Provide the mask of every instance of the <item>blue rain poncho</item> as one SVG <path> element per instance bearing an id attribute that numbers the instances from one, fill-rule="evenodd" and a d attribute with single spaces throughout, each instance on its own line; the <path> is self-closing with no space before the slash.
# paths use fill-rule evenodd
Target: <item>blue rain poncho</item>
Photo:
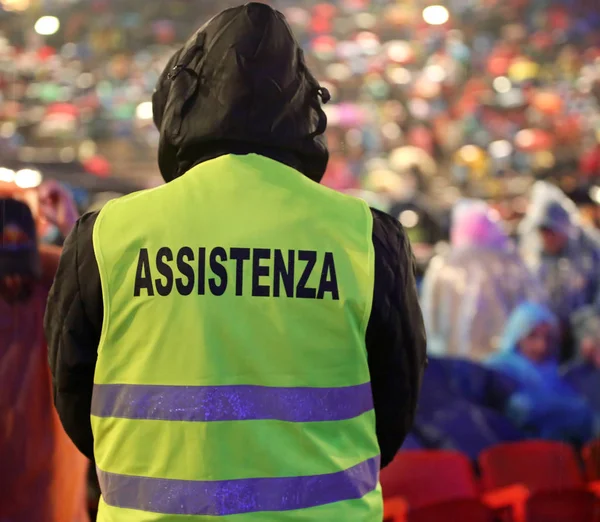
<path id="1" fill-rule="evenodd" d="M 600 307 L 600 237 L 597 231 L 587 228 L 580 224 L 576 206 L 559 188 L 549 183 L 540 181 L 534 185 L 527 214 L 520 227 L 521 249 L 525 262 L 541 283 L 549 300 L 549 307 L 556 314 L 563 325 L 568 325 L 574 312 L 585 306 L 595 303 Z M 539 232 L 541 226 L 568 236 L 568 244 L 562 253 L 552 255 L 544 252 Z"/>
<path id="2" fill-rule="evenodd" d="M 509 378 L 472 361 L 456 358 L 438 358 L 432 357 L 424 373 L 420 397 L 412 433 L 422 446 L 431 449 L 450 449 L 460 451 L 475 460 L 481 451 L 500 443 L 521 440 L 524 436 L 503 413 L 506 405 L 515 389 L 516 384 Z"/>
<path id="3" fill-rule="evenodd" d="M 519 306 L 511 316 L 506 326 L 501 345 L 502 352 L 491 357 L 487 362 L 488 366 L 514 379 L 518 384 L 518 389 L 511 397 L 506 407 L 506 415 L 520 428 L 533 437 L 581 443 L 590 439 L 592 435 L 593 419 L 592 411 L 586 400 L 581 396 L 561 377 L 556 356 L 550 356 L 544 362 L 535 363 L 520 353 L 519 343 L 537 327 L 543 324 L 549 324 L 556 328 L 557 322 L 555 316 L 545 307 L 532 303 L 526 303 Z"/>

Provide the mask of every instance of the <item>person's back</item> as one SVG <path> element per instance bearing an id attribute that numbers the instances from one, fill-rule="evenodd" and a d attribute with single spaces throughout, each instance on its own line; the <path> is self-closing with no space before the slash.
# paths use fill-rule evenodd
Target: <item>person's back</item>
<path id="1" fill-rule="evenodd" d="M 228 155 L 203 163 L 169 185 L 106 205 L 95 226 L 95 244 L 103 286 L 106 310 L 110 310 L 99 349 L 92 409 L 96 462 L 104 497 L 100 520 L 118 519 L 120 507 L 153 511 L 152 496 L 131 497 L 129 488 L 144 491 L 165 487 L 166 503 L 158 508 L 160 513 L 218 515 L 303 509 L 324 504 L 313 516 L 327 521 L 341 516 L 363 521 L 380 518 L 380 493 L 377 489 L 379 452 L 364 342 L 373 284 L 370 210 L 361 201 L 329 191 L 288 167 L 258 155 Z M 152 461 L 152 479 L 138 476 L 139 463 Z M 232 479 L 238 496 L 253 496 L 253 502 L 221 497 L 231 492 Z M 157 210 L 142 221 L 130 220 L 148 208 Z M 171 449 L 155 445 L 161 440 L 170 440 Z M 285 459 L 273 469 L 273 462 L 285 453 Z M 354 499 L 345 507 L 331 503 Z M 158 309 L 163 319 L 152 324 Z M 165 484 L 164 479 L 176 479 L 182 483 Z M 124 444 L 122 432 L 131 432 Z"/>
<path id="2" fill-rule="evenodd" d="M 375 520 L 381 517 L 381 495 L 378 485 L 379 468 L 391 462 L 412 424 L 425 356 L 425 339 L 414 279 L 414 260 L 400 224 L 360 201 L 319 186 L 329 156 L 321 137 L 327 122 L 319 101 L 329 97 L 307 70 L 300 51 L 281 15 L 263 4 L 250 4 L 223 12 L 201 29 L 173 58 L 160 79 L 154 99 L 154 119 L 161 132 L 159 166 L 168 185 L 111 202 L 101 211 L 83 217 L 67 241 L 46 314 L 57 406 L 68 433 L 83 452 L 96 460 L 102 496 L 98 520 L 203 520 L 217 515 L 224 520 Z M 78 282 L 79 290 L 68 294 L 61 285 L 70 276 Z M 61 388 L 78 387 L 77 398 L 61 393 Z"/>

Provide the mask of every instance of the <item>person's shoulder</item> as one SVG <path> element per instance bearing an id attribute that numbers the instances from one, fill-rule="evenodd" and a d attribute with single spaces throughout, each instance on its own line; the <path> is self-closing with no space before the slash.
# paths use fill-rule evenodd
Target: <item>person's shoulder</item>
<path id="1" fill-rule="evenodd" d="M 154 187 L 133 192 L 110 200 L 97 212 L 101 214 L 110 208 L 126 206 L 134 204 L 137 202 L 144 203 L 148 200 L 168 190 L 175 182 L 171 182 Z M 93 215 L 93 212 L 89 213 Z"/>
<path id="2" fill-rule="evenodd" d="M 285 165 L 284 169 L 292 169 L 296 174 L 296 179 L 305 190 L 303 194 L 306 202 L 310 202 L 312 207 L 314 201 L 320 201 L 320 210 L 324 216 L 331 215 L 336 215 L 340 216 L 350 212 L 363 218 L 370 217 L 369 206 L 362 198 L 336 190 L 321 183 L 316 183 L 300 172 Z"/>
<path id="3" fill-rule="evenodd" d="M 376 276 L 383 284 L 382 288 L 386 288 L 386 292 L 394 288 L 397 280 L 405 280 L 409 273 L 416 274 L 416 263 L 410 242 L 404 228 L 399 221 L 385 213 L 371 208 L 370 210 L 373 217 L 372 242 L 374 248 Z"/>
<path id="4" fill-rule="evenodd" d="M 408 239 L 404 229 L 400 222 L 385 212 L 370 207 L 370 211 L 373 219 L 373 239 L 389 249 L 406 249 L 408 246 Z"/>
<path id="5" fill-rule="evenodd" d="M 89 241 L 91 242 L 93 234 L 94 227 L 100 213 L 100 210 L 93 210 L 85 213 L 79 217 L 70 233 L 65 240 L 64 248 L 68 248 L 72 245 L 77 243 Z"/>

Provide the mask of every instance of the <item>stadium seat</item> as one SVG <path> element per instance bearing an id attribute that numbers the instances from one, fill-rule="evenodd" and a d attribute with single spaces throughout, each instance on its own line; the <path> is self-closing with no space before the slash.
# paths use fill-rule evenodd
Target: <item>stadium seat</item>
<path id="1" fill-rule="evenodd" d="M 561 442 L 539 441 L 526 441 L 514 443 L 501 444 L 483 451 L 479 459 L 483 489 L 487 491 L 517 484 L 524 484 L 531 492 L 583 488 L 584 482 L 577 460 L 576 454 L 570 446 Z"/>
<path id="2" fill-rule="evenodd" d="M 456 500 L 435 504 L 410 511 L 408 517 L 408 522 L 494 522 L 493 512 L 477 500 L 472 499 L 470 500 Z"/>
<path id="3" fill-rule="evenodd" d="M 438 518 L 426 518 L 430 512 L 432 517 L 444 513 L 444 509 L 437 504 L 448 504 L 459 517 L 462 509 L 475 513 L 489 513 L 479 500 L 477 484 L 468 458 L 459 452 L 436 450 L 401 451 L 389 466 L 382 471 L 381 478 L 385 508 L 385 520 L 404 521 L 438 520 Z M 462 515 L 455 520 L 470 521 L 471 518 Z M 479 517 L 471 520 L 475 522 L 488 519 Z M 446 521 L 450 522 L 455 519 L 446 517 Z"/>
<path id="4" fill-rule="evenodd" d="M 418 508 L 430 504 L 452 500 L 477 498 L 478 494 L 477 486 L 471 466 L 467 457 L 458 452 L 438 450 L 417 450 L 400 452 L 389 466 L 381 472 L 381 481 L 384 498 L 403 497 L 411 508 Z"/>
<path id="5" fill-rule="evenodd" d="M 600 481 L 600 439 L 598 439 L 585 446 L 582 452 L 582 456 L 584 461 L 587 481 Z"/>
<path id="6" fill-rule="evenodd" d="M 513 517 L 516 522 L 546 521 L 551 522 L 573 522 L 578 519 L 583 522 L 589 519 L 570 518 L 570 513 L 587 512 L 592 509 L 596 498 L 587 491 L 575 453 L 571 447 L 560 442 L 540 441 L 527 441 L 499 445 L 482 452 L 479 459 L 483 489 L 496 495 L 504 496 L 504 502 L 508 503 L 508 497 L 513 496 Z M 543 518 L 555 510 L 555 518 Z M 515 486 L 520 486 L 521 490 L 512 490 Z"/>
<path id="7" fill-rule="evenodd" d="M 600 522 L 600 505 L 597 498 L 590 492 L 585 490 L 572 490 L 570 491 L 562 491 L 558 494 L 554 492 L 541 492 L 532 494 L 527 501 L 526 508 L 526 522 Z"/>

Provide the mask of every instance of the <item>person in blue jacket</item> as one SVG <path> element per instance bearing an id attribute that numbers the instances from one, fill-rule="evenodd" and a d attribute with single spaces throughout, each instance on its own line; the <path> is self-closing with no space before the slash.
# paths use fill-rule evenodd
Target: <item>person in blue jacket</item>
<path id="1" fill-rule="evenodd" d="M 559 373 L 558 356 L 558 320 L 551 311 L 541 305 L 527 302 L 518 306 L 509 317 L 501 343 L 501 352 L 491 357 L 487 362 L 488 366 L 509 376 L 517 382 L 517 388 L 508 401 L 505 413 L 517 426 L 530 436 L 534 437 L 564 441 L 580 444 L 592 438 L 593 414 L 588 402 L 570 386 Z"/>

